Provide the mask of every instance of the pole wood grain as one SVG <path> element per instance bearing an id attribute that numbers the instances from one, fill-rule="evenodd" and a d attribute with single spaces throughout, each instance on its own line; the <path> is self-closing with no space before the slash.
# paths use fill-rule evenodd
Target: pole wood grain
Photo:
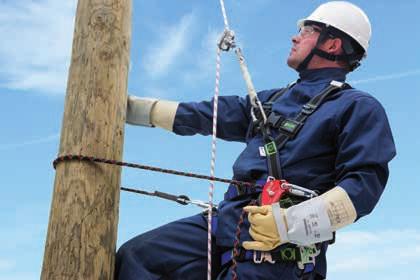
<path id="1" fill-rule="evenodd" d="M 71 62 L 68 79 L 64 113 L 62 125 L 59 154 L 81 154 L 117 160 L 122 160 L 125 117 L 126 113 L 127 84 L 131 35 L 131 0 L 79 0 L 76 13 Z M 117 232 L 121 167 L 104 164 L 72 161 L 61 163 L 57 166 L 42 270 L 40 279 L 113 279 Z"/>

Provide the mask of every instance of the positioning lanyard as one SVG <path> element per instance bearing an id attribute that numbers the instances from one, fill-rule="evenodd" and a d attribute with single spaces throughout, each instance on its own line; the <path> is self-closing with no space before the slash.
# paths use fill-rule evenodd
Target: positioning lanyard
<path id="1" fill-rule="evenodd" d="M 303 106 L 301 110 L 295 118 L 286 118 L 271 111 L 268 115 L 266 124 L 264 125 L 260 123 L 260 129 L 263 135 L 265 143 L 264 149 L 267 160 L 269 176 L 279 179 L 283 178 L 279 155 L 278 151 L 286 144 L 289 139 L 293 139 L 298 133 L 303 126 L 308 117 L 318 109 L 329 95 L 345 88 L 349 88 L 351 87 L 347 84 L 333 80 L 322 92 L 314 97 L 307 103 Z M 286 92 L 291 86 L 289 86 L 273 95 L 273 97 L 269 99 L 270 105 L 278 98 Z M 274 128 L 278 130 L 279 134 L 276 138 L 273 138 L 270 131 L 270 128 Z"/>
<path id="2" fill-rule="evenodd" d="M 182 205 L 189 205 L 187 204 L 195 205 L 202 208 L 208 209 L 209 207 L 209 203 L 199 200 L 190 199 L 188 196 L 184 195 L 176 195 L 164 192 L 157 191 L 153 191 L 153 192 L 140 189 L 135 189 L 123 187 L 120 187 L 121 190 L 135 193 L 150 196 L 156 197 L 176 202 Z M 212 208 L 213 207 L 217 208 L 217 204 L 212 204 Z"/>

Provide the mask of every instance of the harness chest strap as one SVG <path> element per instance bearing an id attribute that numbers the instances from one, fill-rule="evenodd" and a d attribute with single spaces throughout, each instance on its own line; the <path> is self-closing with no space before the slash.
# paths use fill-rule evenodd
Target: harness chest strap
<path id="1" fill-rule="evenodd" d="M 304 105 L 302 109 L 294 119 L 285 118 L 278 115 L 271 111 L 268 116 L 268 121 L 265 126 L 260 125 L 263 136 L 266 144 L 265 144 L 264 148 L 268 166 L 269 176 L 279 179 L 283 178 L 278 151 L 286 144 L 289 139 L 293 139 L 298 133 L 303 126 L 308 117 L 318 109 L 329 95 L 350 86 L 347 84 L 333 80 L 328 87 L 319 94 L 312 98 L 309 102 Z M 273 128 L 278 129 L 279 134 L 275 139 L 271 136 L 270 127 Z M 276 98 L 279 98 L 285 92 L 283 89 L 281 94 L 276 94 Z M 276 100 L 270 100 L 271 103 Z M 288 90 L 291 87 L 287 87 Z"/>
<path id="2" fill-rule="evenodd" d="M 343 89 L 352 88 L 347 84 L 335 81 L 332 81 L 328 87 L 319 94 L 312 98 L 309 102 L 304 105 L 302 109 L 294 119 L 289 119 L 277 114 L 272 111 L 272 106 L 274 102 L 295 85 L 295 82 L 290 84 L 286 87 L 281 89 L 273 94 L 262 106 L 266 112 L 267 118 L 267 122 L 265 126 L 262 121 L 258 122 L 254 122 L 253 135 L 259 131 L 263 134 L 266 143 L 263 149 L 262 155 L 266 156 L 269 176 L 279 179 L 282 179 L 282 173 L 280 160 L 278 151 L 286 144 L 289 139 L 293 139 L 302 127 L 307 118 L 318 109 L 324 100 L 331 94 Z M 229 200 L 239 195 L 243 195 L 255 192 L 255 188 L 236 186 L 230 186 L 228 190 L 225 194 L 225 199 Z M 275 129 L 279 131 L 279 135 L 274 139 L 271 135 L 270 129 Z M 255 182 L 262 187 L 265 182 L 264 180 Z M 255 114 L 258 119 L 262 120 L 257 111 Z"/>

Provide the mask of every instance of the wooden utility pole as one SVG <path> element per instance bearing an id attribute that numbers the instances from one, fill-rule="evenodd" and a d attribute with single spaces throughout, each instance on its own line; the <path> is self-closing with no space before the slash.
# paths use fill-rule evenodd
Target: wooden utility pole
<path id="1" fill-rule="evenodd" d="M 59 154 L 80 154 L 110 159 L 121 160 L 122 154 L 126 105 L 127 81 L 129 65 L 129 52 L 131 37 L 131 0 L 79 0 L 77 10 L 71 62 L 69 72 Z M 94 163 L 73 161 L 60 163 L 57 167 L 41 279 L 95 279 L 113 279 L 118 219 L 119 193 L 121 171 L 120 167 Z"/>

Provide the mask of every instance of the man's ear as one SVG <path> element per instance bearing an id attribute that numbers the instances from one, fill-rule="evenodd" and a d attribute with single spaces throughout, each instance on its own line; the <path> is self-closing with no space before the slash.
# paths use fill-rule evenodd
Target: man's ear
<path id="1" fill-rule="evenodd" d="M 327 47 L 326 51 L 331 54 L 337 55 L 342 53 L 342 40 L 339 38 L 331 38 L 326 42 L 327 44 L 326 48 Z"/>

